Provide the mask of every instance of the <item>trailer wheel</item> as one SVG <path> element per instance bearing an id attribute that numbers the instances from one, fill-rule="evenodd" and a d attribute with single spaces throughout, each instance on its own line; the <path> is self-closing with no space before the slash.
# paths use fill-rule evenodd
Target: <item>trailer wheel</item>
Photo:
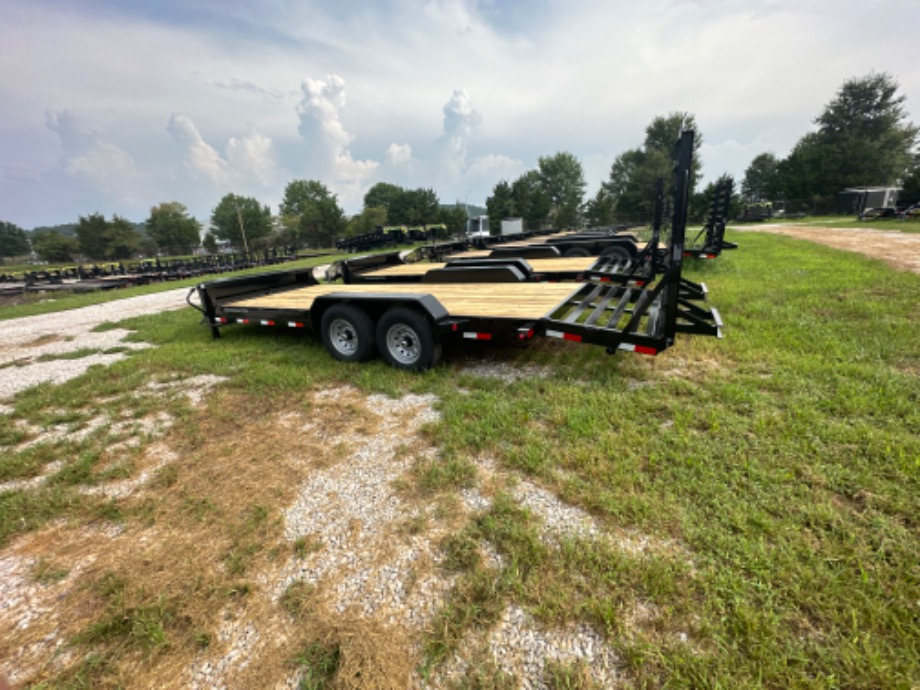
<path id="1" fill-rule="evenodd" d="M 424 371 L 435 366 L 441 357 L 441 345 L 436 341 L 434 332 L 428 320 L 414 310 L 402 307 L 394 307 L 385 313 L 378 322 L 376 331 L 378 347 L 384 359 L 395 368 L 413 371 Z"/>
<path id="2" fill-rule="evenodd" d="M 609 257 L 613 257 L 619 260 L 628 261 L 631 259 L 631 255 L 627 249 L 621 246 L 614 245 L 606 248 L 601 252 L 601 256 Z"/>
<path id="3" fill-rule="evenodd" d="M 564 257 L 587 257 L 592 256 L 588 250 L 581 247 L 574 247 L 565 251 L 563 254 Z"/>
<path id="4" fill-rule="evenodd" d="M 374 324 L 370 317 L 361 309 L 352 305 L 336 304 L 329 307 L 323 314 L 321 322 L 321 336 L 326 349 L 335 358 L 342 361 L 359 362 L 368 360 L 374 356 L 376 349 L 374 338 Z"/>

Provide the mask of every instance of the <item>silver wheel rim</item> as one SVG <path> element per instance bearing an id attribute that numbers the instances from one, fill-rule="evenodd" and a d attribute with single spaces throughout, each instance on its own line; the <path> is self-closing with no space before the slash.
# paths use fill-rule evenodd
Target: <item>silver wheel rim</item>
<path id="1" fill-rule="evenodd" d="M 354 327 L 348 320 L 341 318 L 336 318 L 330 323 L 329 328 L 330 341 L 334 349 L 339 353 L 345 356 L 353 356 L 359 347 L 359 339 L 356 331 Z"/>
<path id="2" fill-rule="evenodd" d="M 396 361 L 406 365 L 415 363 L 421 357 L 421 345 L 417 333 L 408 325 L 400 323 L 392 326 L 388 329 L 386 336 L 387 350 Z"/>

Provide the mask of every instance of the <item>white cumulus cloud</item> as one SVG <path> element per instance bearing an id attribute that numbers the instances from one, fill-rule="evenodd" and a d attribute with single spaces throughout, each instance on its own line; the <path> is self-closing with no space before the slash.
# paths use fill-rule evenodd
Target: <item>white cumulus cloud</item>
<path id="1" fill-rule="evenodd" d="M 191 118 L 180 114 L 173 114 L 167 126 L 167 130 L 177 145 L 183 150 L 184 158 L 183 164 L 194 178 L 204 177 L 215 184 L 224 183 L 229 177 L 227 162 L 222 157 L 219 152 L 204 140 Z"/>
<path id="2" fill-rule="evenodd" d="M 300 123 L 298 131 L 307 146 L 307 172 L 329 182 L 329 186 L 347 203 L 361 199 L 371 183 L 372 177 L 380 165 L 378 161 L 354 159 L 349 147 L 355 137 L 345 128 L 339 116 L 346 103 L 345 81 L 337 75 L 328 75 L 325 80 L 305 79 L 301 86 L 302 98 L 297 108 Z"/>
<path id="3" fill-rule="evenodd" d="M 132 183 L 138 176 L 132 156 L 115 144 L 105 139 L 99 132 L 88 127 L 72 112 L 68 110 L 45 112 L 45 126 L 59 136 L 63 153 L 60 162 L 58 172 L 70 178 L 97 188 L 124 200 L 133 201 Z"/>
<path id="4" fill-rule="evenodd" d="M 412 153 L 412 147 L 408 144 L 400 144 L 392 143 L 388 148 L 386 152 L 386 161 L 389 166 L 397 168 L 410 168 L 413 162 Z"/>
<path id="5" fill-rule="evenodd" d="M 253 128 L 243 137 L 231 137 L 226 144 L 223 154 L 205 141 L 194 122 L 187 116 L 173 113 L 166 129 L 183 153 L 183 165 L 193 179 L 206 179 L 216 186 L 231 184 L 240 186 L 242 191 L 268 187 L 279 182 L 282 174 L 276 158 L 272 139 Z"/>

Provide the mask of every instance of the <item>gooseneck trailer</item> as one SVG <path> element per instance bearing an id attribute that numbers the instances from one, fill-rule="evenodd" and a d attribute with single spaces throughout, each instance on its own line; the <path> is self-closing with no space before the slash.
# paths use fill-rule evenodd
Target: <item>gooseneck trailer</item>
<path id="1" fill-rule="evenodd" d="M 462 279 L 462 273 L 477 267 L 432 273 L 416 284 L 319 284 L 310 268 L 204 282 L 196 287 L 200 309 L 215 338 L 230 323 L 310 329 L 318 333 L 330 355 L 342 361 L 365 361 L 378 354 L 396 368 L 419 371 L 433 367 L 440 358 L 443 344 L 453 339 L 496 340 L 507 338 L 526 340 L 540 336 L 603 346 L 611 354 L 619 350 L 655 355 L 673 345 L 678 332 L 721 336 L 721 320 L 716 310 L 700 306 L 681 295 L 681 265 L 687 206 L 687 189 L 693 133 L 685 132 L 678 143 L 673 220 L 663 275 L 652 284 L 633 285 L 604 282 L 570 283 L 530 282 L 514 278 L 514 266 L 503 267 L 507 282 L 473 282 Z"/>

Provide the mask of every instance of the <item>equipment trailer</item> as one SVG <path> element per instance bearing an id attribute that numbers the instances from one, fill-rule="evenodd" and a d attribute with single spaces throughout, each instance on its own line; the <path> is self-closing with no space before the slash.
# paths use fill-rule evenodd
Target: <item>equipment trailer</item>
<path id="1" fill-rule="evenodd" d="M 683 254 L 687 257 L 707 259 L 713 259 L 720 255 L 723 250 L 737 249 L 738 245 L 724 239 L 725 230 L 732 196 L 734 182 L 732 177 L 724 174 L 716 183 L 710 203 L 710 211 L 703 229 L 685 246 Z M 698 242 L 703 236 L 703 243 Z"/>
<path id="2" fill-rule="evenodd" d="M 341 280 L 347 284 L 419 283 L 432 282 L 531 282 L 589 281 L 610 282 L 640 287 L 651 282 L 663 271 L 666 252 L 660 249 L 663 208 L 663 179 L 656 182 L 656 200 L 651 240 L 631 259 L 615 256 L 585 257 L 563 257 L 555 247 L 536 245 L 514 245 L 495 248 L 486 255 L 458 255 L 439 262 L 405 261 L 401 252 L 391 252 L 363 256 L 333 263 L 326 272 L 327 281 Z M 681 297 L 692 300 L 706 300 L 706 285 L 681 278 Z"/>
<path id="3" fill-rule="evenodd" d="M 425 284 L 349 285 L 318 284 L 310 268 L 211 281 L 197 286 L 201 312 L 216 339 L 222 326 L 235 323 L 310 328 L 318 332 L 331 356 L 344 361 L 365 361 L 378 352 L 396 368 L 418 371 L 433 367 L 440 358 L 442 343 L 450 339 L 496 340 L 504 336 L 526 341 L 538 335 L 605 347 L 611 355 L 619 349 L 654 355 L 673 345 L 677 332 L 721 336 L 721 321 L 717 312 L 692 303 L 680 296 L 681 262 L 686 216 L 687 184 L 693 133 L 685 132 L 679 141 L 674 220 L 666 271 L 654 285 L 632 286 L 608 283 L 558 284 L 524 282 L 490 283 L 456 282 L 457 274 L 448 272 Z"/>

